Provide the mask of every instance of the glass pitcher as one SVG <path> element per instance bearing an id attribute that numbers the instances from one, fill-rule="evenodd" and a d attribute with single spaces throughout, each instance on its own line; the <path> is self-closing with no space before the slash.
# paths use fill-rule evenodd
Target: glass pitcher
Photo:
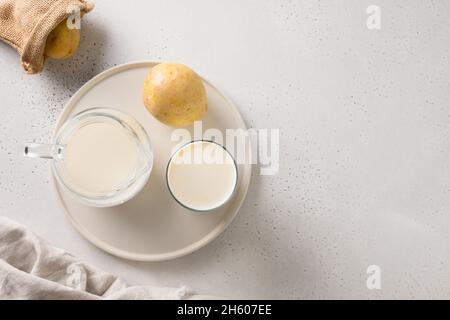
<path id="1" fill-rule="evenodd" d="M 73 196 L 84 204 L 97 207 L 108 207 L 121 204 L 135 196 L 147 183 L 153 164 L 153 154 L 149 137 L 138 121 L 131 116 L 115 109 L 103 108 L 92 108 L 79 113 L 64 123 L 58 131 L 53 144 L 43 144 L 31 143 L 25 146 L 24 154 L 28 157 L 50 159 L 52 170 L 59 183 Z"/>

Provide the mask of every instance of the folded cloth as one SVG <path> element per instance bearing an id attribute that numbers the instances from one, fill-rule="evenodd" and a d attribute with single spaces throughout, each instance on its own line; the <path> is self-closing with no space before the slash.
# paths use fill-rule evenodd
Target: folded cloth
<path id="1" fill-rule="evenodd" d="M 148 286 L 129 286 L 121 279 L 113 275 L 98 270 L 78 260 L 63 250 L 50 245 L 44 240 L 35 235 L 22 226 L 5 217 L 0 217 L 0 299 L 81 299 L 85 300 L 100 299 L 209 299 L 214 298 L 209 296 L 195 295 L 185 287 L 177 288 L 171 288 Z"/>
<path id="2" fill-rule="evenodd" d="M 32 74 L 40 72 L 43 68 L 45 60 L 44 54 L 47 37 L 56 26 L 73 14 L 73 10 L 79 10 L 80 16 L 92 10 L 93 6 L 84 0 L 0 0 L 0 39 L 17 49 L 21 57 L 22 66 L 28 73 Z"/>

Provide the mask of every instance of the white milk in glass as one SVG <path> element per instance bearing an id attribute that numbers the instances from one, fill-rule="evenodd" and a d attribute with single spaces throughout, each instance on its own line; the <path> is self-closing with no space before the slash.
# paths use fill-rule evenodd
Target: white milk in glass
<path id="1" fill-rule="evenodd" d="M 207 211 L 218 207 L 225 203 L 233 194 L 237 180 L 237 170 L 236 165 L 231 155 L 221 146 L 215 143 L 204 141 L 196 141 L 183 147 L 174 154 L 168 166 L 167 173 L 167 180 L 170 191 L 176 200 L 187 208 L 200 211 Z"/>
<path id="2" fill-rule="evenodd" d="M 68 141 L 64 155 L 66 170 L 73 188 L 82 193 L 95 194 L 101 195 L 113 192 L 123 187 L 135 176 L 138 167 L 140 154 L 138 145 L 129 132 L 119 125 L 114 123 L 99 122 L 85 125 L 75 131 Z"/>

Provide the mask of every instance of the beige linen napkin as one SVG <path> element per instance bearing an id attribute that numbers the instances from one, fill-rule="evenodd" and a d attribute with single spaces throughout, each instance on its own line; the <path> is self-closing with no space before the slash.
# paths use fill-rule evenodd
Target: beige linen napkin
<path id="1" fill-rule="evenodd" d="M 73 12 L 75 8 L 80 9 L 80 16 L 90 11 L 94 6 L 82 0 L 0 0 L 0 39 L 7 43 L 16 49 L 21 56 L 21 62 L 23 67 L 28 73 L 33 74 L 42 71 L 45 60 L 44 54 L 47 37 L 52 30 L 61 22 L 69 17 Z"/>
<path id="2" fill-rule="evenodd" d="M 7 218 L 0 217 L 0 299 L 127 299 L 213 299 L 211 296 L 196 295 L 184 287 L 178 288 L 171 288 L 148 286 L 129 286 L 121 279 L 108 273 L 100 271 L 80 261 L 63 250 L 53 247 L 20 225 Z"/>

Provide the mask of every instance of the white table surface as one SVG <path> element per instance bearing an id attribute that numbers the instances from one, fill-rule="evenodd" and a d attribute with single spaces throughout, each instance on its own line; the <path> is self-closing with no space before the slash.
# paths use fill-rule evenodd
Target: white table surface
<path id="1" fill-rule="evenodd" d="M 232 1 L 125 1 L 97 0 L 95 11 L 85 16 L 81 46 L 75 59 L 64 62 L 49 61 L 42 75 L 30 76 L 21 71 L 16 51 L 0 43 L 0 213 L 26 225 L 56 246 L 62 247 L 93 265 L 121 276 L 130 283 L 171 286 L 187 285 L 202 293 L 241 298 L 450 298 L 450 34 L 450 1 L 360 1 L 306 1 L 254 0 Z M 22 158 L 22 147 L 26 141 L 44 142 L 49 140 L 57 118 L 67 100 L 80 86 L 99 72 L 117 64 L 142 59 L 178 61 L 190 66 L 219 87 L 233 99 L 251 128 L 281 128 L 280 172 L 274 176 L 254 175 L 248 197 L 234 222 L 218 239 L 194 254 L 164 263 L 136 263 L 115 258 L 97 249 L 78 234 L 62 213 L 51 190 L 47 162 Z M 372 4 L 380 5 L 382 15 L 382 30 L 368 30 L 366 26 L 366 7 Z M 366 268 L 374 263 L 381 268 L 381 290 L 368 290 L 366 286 Z"/>

